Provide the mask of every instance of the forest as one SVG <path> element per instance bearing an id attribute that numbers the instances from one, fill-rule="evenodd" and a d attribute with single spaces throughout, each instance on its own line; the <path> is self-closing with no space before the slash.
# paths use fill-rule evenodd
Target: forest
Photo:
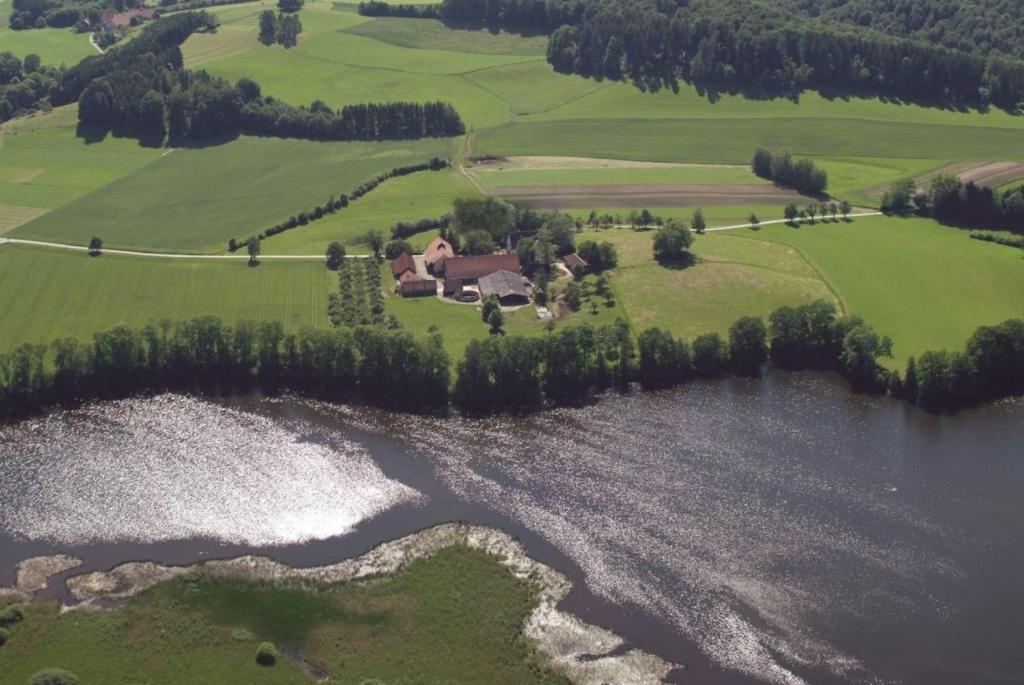
<path id="1" fill-rule="evenodd" d="M 809 87 L 830 94 L 867 93 L 947 105 L 996 106 L 1015 111 L 1024 98 L 1024 62 L 1017 60 L 1019 47 L 1008 56 L 997 52 L 965 51 L 900 32 L 884 33 L 857 24 L 804 16 L 786 7 L 748 0 L 725 3 L 714 0 L 691 0 L 677 3 L 661 0 L 443 0 L 441 16 L 449 22 L 475 22 L 549 33 L 548 59 L 556 70 L 609 79 L 630 79 L 646 88 L 672 87 L 679 78 L 711 91 L 741 91 L 754 97 L 796 93 Z M 968 30 L 964 22 L 949 31 Z"/>

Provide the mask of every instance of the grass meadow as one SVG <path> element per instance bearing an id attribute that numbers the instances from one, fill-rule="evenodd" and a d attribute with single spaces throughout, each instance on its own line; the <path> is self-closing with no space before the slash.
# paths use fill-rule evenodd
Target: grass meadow
<path id="1" fill-rule="evenodd" d="M 433 156 L 447 157 L 453 141 L 436 139 L 377 143 L 355 142 L 331 142 L 245 137 L 223 144 L 193 149 L 175 149 L 137 171 L 14 230 L 13 236 L 86 245 L 94 234 L 104 239 L 106 246 L 172 252 L 223 252 L 230 237 L 242 240 L 327 200 L 329 196 L 350 192 L 355 186 L 392 167 L 421 162 Z"/>
<path id="2" fill-rule="evenodd" d="M 8 643 L 0 651 L 0 682 L 23 683 L 41 668 L 58 667 L 72 671 L 85 683 L 142 682 L 157 684 L 240 682 L 258 684 L 303 684 L 312 681 L 307 669 L 287 653 L 296 654 L 335 682 L 358 683 L 409 682 L 499 682 L 511 684 L 567 683 L 549 669 L 520 635 L 522 623 L 536 602 L 532 589 L 484 552 L 456 546 L 416 561 L 400 574 L 365 582 L 324 585 L 271 584 L 188 576 L 156 585 L 114 610 L 93 612 L 85 611 L 61 612 L 56 601 L 27 606 L 25 620 L 15 625 Z M 262 641 L 272 641 L 287 654 L 268 668 L 255 663 L 256 647 Z"/>
<path id="3" fill-rule="evenodd" d="M 0 328 L 0 349 L 5 350 L 24 342 L 40 343 L 67 336 L 89 339 L 96 332 L 119 324 L 138 326 L 160 319 L 181 320 L 203 315 L 216 315 L 229 322 L 241 319 L 279 320 L 289 329 L 327 325 L 327 293 L 337 289 L 337 276 L 318 261 L 263 261 L 257 268 L 248 267 L 245 260 L 187 260 L 109 255 L 92 258 L 83 253 L 8 244 L 0 246 L 0 290 L 5 301 Z"/>
<path id="4" fill-rule="evenodd" d="M 722 237 L 735 242 L 766 241 L 798 250 L 835 291 L 848 313 L 860 315 L 882 334 L 891 336 L 894 342 L 894 364 L 902 365 L 908 357 L 932 349 L 960 349 L 977 327 L 1024 315 L 1020 293 L 1024 293 L 1024 251 L 969 238 L 968 231 L 944 227 L 931 220 L 873 217 L 846 223 L 820 223 L 795 228 L 779 225 L 729 234 Z"/>
<path id="5" fill-rule="evenodd" d="M 421 172 L 388 180 L 344 209 L 319 220 L 269 238 L 263 242 L 264 254 L 322 254 L 330 241 L 338 241 L 344 244 L 350 254 L 369 254 L 370 250 L 364 238 L 370 229 L 378 230 L 389 239 L 391 227 L 398 221 L 413 222 L 422 218 L 437 218 L 451 211 L 454 198 L 477 196 L 477 192 L 454 170 L 433 172 Z M 423 248 L 436 234 L 431 232 L 407 238 L 414 247 Z"/>
<path id="6" fill-rule="evenodd" d="M 22 223 L 113 182 L 157 159 L 163 151 L 139 146 L 136 141 L 109 136 L 101 142 L 89 143 L 75 135 L 77 111 L 73 105 L 46 113 L 7 122 L 0 126 L 0 234 L 10 231 Z"/>
<path id="7" fill-rule="evenodd" d="M 78 34 L 69 29 L 58 29 L 52 28 L 15 31 L 10 28 L 7 21 L 7 6 L 0 5 L 0 51 L 11 52 L 21 60 L 31 53 L 39 55 L 44 65 L 53 66 L 67 65 L 72 66 L 84 58 L 99 53 L 90 45 L 88 34 Z"/>
<path id="8" fill-rule="evenodd" d="M 474 167 L 469 170 L 486 190 L 514 186 L 578 186 L 671 184 L 700 185 L 766 185 L 770 183 L 754 175 L 748 168 L 740 166 L 707 166 L 635 167 L 532 169 L 503 168 L 499 165 Z"/>
<path id="9" fill-rule="evenodd" d="M 619 253 L 619 266 L 613 270 L 611 281 L 615 294 L 635 332 L 655 325 L 689 339 L 711 332 L 725 333 L 736 319 L 748 315 L 766 317 L 776 307 L 822 298 L 838 302 L 818 273 L 791 247 L 767 242 L 739 241 L 721 234 L 707 234 L 698 236 L 693 248 L 698 263 L 686 268 L 663 266 L 654 260 L 652 248 L 653 231 L 638 232 L 627 229 L 588 231 L 581 237 L 614 243 Z"/>

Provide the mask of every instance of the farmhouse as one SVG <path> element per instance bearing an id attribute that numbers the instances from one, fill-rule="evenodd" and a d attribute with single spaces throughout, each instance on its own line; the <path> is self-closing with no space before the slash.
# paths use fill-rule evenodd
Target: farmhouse
<path id="1" fill-rule="evenodd" d="M 493 296 L 497 297 L 500 303 L 505 306 L 525 305 L 529 303 L 529 293 L 524 282 L 525 278 L 518 273 L 505 270 L 500 270 L 479 279 L 479 287 L 482 298 Z"/>
<path id="2" fill-rule="evenodd" d="M 429 273 L 434 273 L 436 264 L 456 255 L 451 243 L 438 236 L 426 248 L 424 252 L 424 262 Z"/>
<path id="3" fill-rule="evenodd" d="M 483 277 L 502 270 L 517 274 L 521 273 L 521 267 L 518 255 L 514 253 L 508 254 L 498 254 L 447 258 L 437 266 L 442 266 L 446 279 L 455 279 L 471 283 L 477 281 Z"/>
<path id="4" fill-rule="evenodd" d="M 404 279 L 402 275 L 411 274 L 412 278 L 417 278 L 416 273 L 416 266 L 413 257 L 406 252 L 402 252 L 399 256 L 392 261 L 391 266 L 393 275 L 396 280 L 408 280 L 408 278 Z"/>

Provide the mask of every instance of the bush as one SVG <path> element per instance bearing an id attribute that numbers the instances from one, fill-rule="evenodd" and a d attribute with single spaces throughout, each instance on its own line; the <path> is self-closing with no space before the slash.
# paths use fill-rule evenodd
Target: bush
<path id="1" fill-rule="evenodd" d="M 404 252 L 413 256 L 414 252 L 410 244 L 406 241 L 402 239 L 395 239 L 388 242 L 385 248 L 385 257 L 391 260 L 395 259 Z"/>
<path id="2" fill-rule="evenodd" d="M 275 645 L 269 642 L 263 642 L 258 646 L 256 654 L 256 662 L 261 665 L 266 666 L 272 666 L 276 663 L 280 656 L 279 652 Z"/>
<path id="3" fill-rule="evenodd" d="M 65 670 L 56 668 L 49 668 L 36 672 L 29 681 L 29 685 L 79 685 L 79 681 L 77 677 L 71 673 Z"/>
<path id="4" fill-rule="evenodd" d="M 23 611 L 20 605 L 15 604 L 7 607 L 0 612 L 0 627 L 6 627 L 22 621 L 24 617 Z"/>
<path id="5" fill-rule="evenodd" d="M 5 628 L 0 628 L 0 646 L 4 646 L 9 638 L 10 634 L 9 630 Z"/>

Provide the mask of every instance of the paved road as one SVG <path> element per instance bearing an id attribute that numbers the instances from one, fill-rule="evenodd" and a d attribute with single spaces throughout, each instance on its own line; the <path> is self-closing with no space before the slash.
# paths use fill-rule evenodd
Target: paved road
<path id="1" fill-rule="evenodd" d="M 248 254 L 220 254 L 214 255 L 169 253 L 103 248 L 102 253 L 106 255 L 122 255 L 174 259 L 227 260 L 248 260 Z M 88 252 L 88 247 L 52 242 L 0 237 L 0 246 L 8 243 L 84 252 Z M 260 255 L 259 260 L 324 260 L 326 255 L 318 254 L 316 255 Z M 750 223 L 709 228 L 705 232 L 714 232 L 752 228 Z M 850 219 L 880 216 L 885 215 L 881 212 L 863 212 L 848 215 Z M 788 223 L 785 218 L 760 222 L 759 226 Z M 346 255 L 350 258 L 368 258 L 370 255 Z M 627 225 L 615 225 L 616 228 L 632 228 Z M 797 219 L 798 224 L 811 221 Z"/>

